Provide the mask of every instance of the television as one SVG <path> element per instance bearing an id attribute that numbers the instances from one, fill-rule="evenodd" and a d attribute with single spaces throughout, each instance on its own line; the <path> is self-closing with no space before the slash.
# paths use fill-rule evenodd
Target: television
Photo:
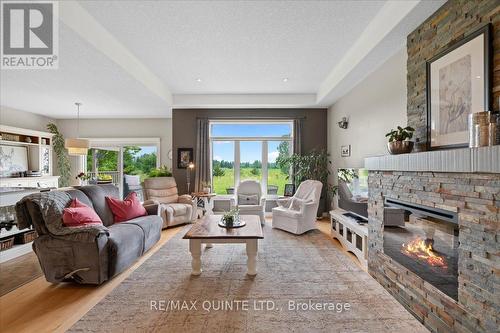
<path id="1" fill-rule="evenodd" d="M 367 218 L 368 216 L 367 210 L 368 206 L 368 170 L 361 168 L 340 168 L 338 171 L 338 206 L 342 209 L 362 216 Z"/>

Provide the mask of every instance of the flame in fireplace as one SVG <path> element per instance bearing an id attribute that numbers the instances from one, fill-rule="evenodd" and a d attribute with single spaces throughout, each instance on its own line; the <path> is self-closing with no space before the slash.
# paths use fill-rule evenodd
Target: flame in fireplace
<path id="1" fill-rule="evenodd" d="M 431 242 L 427 242 L 421 238 L 417 238 L 408 244 L 402 244 L 402 252 L 407 255 L 427 262 L 429 265 L 438 267 L 447 268 L 447 265 L 445 259 L 434 252 Z"/>

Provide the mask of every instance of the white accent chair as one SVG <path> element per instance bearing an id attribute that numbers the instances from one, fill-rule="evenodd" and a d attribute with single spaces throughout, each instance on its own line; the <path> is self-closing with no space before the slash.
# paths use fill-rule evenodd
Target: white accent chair
<path id="1" fill-rule="evenodd" d="M 178 191 L 175 179 L 172 177 L 153 177 L 144 180 L 144 193 L 146 201 L 143 204 L 145 208 L 150 210 L 157 209 L 159 214 L 163 220 L 163 228 L 165 228 L 181 224 L 194 222 L 197 217 L 197 205 L 191 197 L 190 195 L 178 195 Z"/>
<path id="2" fill-rule="evenodd" d="M 272 227 L 284 230 L 294 234 L 300 235 L 310 230 L 316 229 L 316 218 L 323 184 L 321 182 L 314 180 L 306 180 L 300 184 L 294 196 L 290 198 L 280 199 L 277 200 L 278 207 L 273 208 L 272 213 Z"/>
<path id="3" fill-rule="evenodd" d="M 236 207 L 239 211 L 240 215 L 255 215 L 259 216 L 261 224 L 264 225 L 265 221 L 264 213 L 265 207 L 265 199 L 262 194 L 261 184 L 257 181 L 253 180 L 247 180 L 240 182 L 236 189 L 235 197 L 236 203 Z"/>

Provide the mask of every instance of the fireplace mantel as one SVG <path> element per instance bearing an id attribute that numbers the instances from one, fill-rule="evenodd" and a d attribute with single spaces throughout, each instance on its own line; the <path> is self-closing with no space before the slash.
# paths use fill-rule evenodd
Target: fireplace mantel
<path id="1" fill-rule="evenodd" d="M 467 148 L 448 150 L 432 151 L 398 155 L 388 155 L 369 157 L 365 158 L 365 168 L 369 170 L 388 171 L 417 171 L 440 172 L 465 173 L 500 173 L 500 144 L 499 146 L 476 148 Z"/>

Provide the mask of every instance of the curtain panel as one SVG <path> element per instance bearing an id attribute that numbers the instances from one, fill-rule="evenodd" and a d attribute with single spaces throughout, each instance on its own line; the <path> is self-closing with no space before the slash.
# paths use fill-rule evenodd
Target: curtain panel
<path id="1" fill-rule="evenodd" d="M 303 123 L 303 119 L 294 119 L 293 134 L 293 153 L 296 154 L 301 155 L 302 153 L 302 141 Z"/>
<path id="2" fill-rule="evenodd" d="M 210 149 L 209 126 L 209 119 L 197 119 L 197 141 L 196 148 L 195 171 L 195 184 L 194 188 L 196 192 L 203 190 L 202 182 L 210 182 L 210 162 Z"/>
<path id="3" fill-rule="evenodd" d="M 293 124 L 293 153 L 298 155 L 302 155 L 302 141 L 303 123 L 303 119 L 294 119 Z M 295 170 L 292 170 L 292 182 L 297 186 L 300 184 L 297 184 L 295 177 Z"/>

